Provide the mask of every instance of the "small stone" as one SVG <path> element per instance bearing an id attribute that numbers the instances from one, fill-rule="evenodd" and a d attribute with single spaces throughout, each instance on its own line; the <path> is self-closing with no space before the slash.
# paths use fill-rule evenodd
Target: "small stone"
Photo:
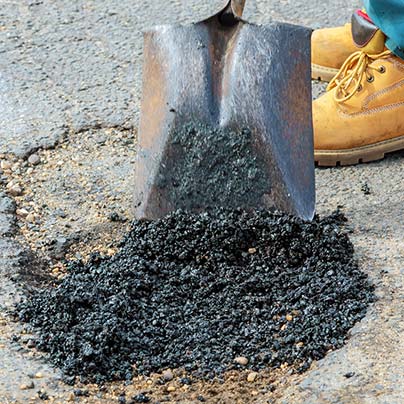
<path id="1" fill-rule="evenodd" d="M 190 385 L 192 384 L 192 380 L 191 379 L 187 377 L 184 377 L 180 379 L 180 383 L 184 385 Z"/>
<path id="2" fill-rule="evenodd" d="M 132 396 L 132 400 L 136 403 L 146 403 L 150 402 L 150 398 L 144 394 L 142 393 L 137 395 L 133 397 Z"/>
<path id="3" fill-rule="evenodd" d="M 364 183 L 363 185 L 362 183 L 361 190 L 364 194 L 365 195 L 370 195 L 371 193 L 371 191 L 369 185 L 366 183 Z"/>
<path id="4" fill-rule="evenodd" d="M 352 378 L 355 374 L 355 372 L 349 372 L 343 375 L 347 378 Z"/>
<path id="5" fill-rule="evenodd" d="M 11 169 L 12 165 L 9 161 L 3 160 L 0 163 L 0 168 L 4 170 L 8 170 Z"/>
<path id="6" fill-rule="evenodd" d="M 45 390 L 41 390 L 37 392 L 38 396 L 38 398 L 44 401 L 46 401 L 50 398 L 49 397 Z"/>
<path id="7" fill-rule="evenodd" d="M 171 381 L 172 380 L 174 376 L 171 370 L 169 369 L 165 370 L 162 374 L 163 378 L 167 381 Z"/>
<path id="8" fill-rule="evenodd" d="M 251 391 L 251 395 L 254 396 L 256 396 L 260 393 L 256 390 L 252 390 L 254 391 Z"/>
<path id="9" fill-rule="evenodd" d="M 22 208 L 16 210 L 16 214 L 21 217 L 25 218 L 27 217 L 29 213 L 26 209 Z"/>
<path id="10" fill-rule="evenodd" d="M 116 212 L 112 212 L 108 215 L 108 219 L 112 222 L 125 222 L 126 220 L 126 218 L 120 215 L 120 214 Z"/>
<path id="11" fill-rule="evenodd" d="M 296 347 L 300 348 L 304 346 L 304 343 L 302 342 L 298 342 L 296 345 Z"/>
<path id="12" fill-rule="evenodd" d="M 62 218 L 66 218 L 67 216 L 67 214 L 61 209 L 56 209 L 55 212 L 56 215 Z"/>
<path id="13" fill-rule="evenodd" d="M 39 158 L 38 154 L 34 154 L 30 155 L 28 159 L 28 163 L 32 165 L 36 165 L 40 163 L 40 156 Z"/>
<path id="14" fill-rule="evenodd" d="M 20 385 L 20 389 L 22 390 L 26 390 L 33 389 L 35 386 L 33 382 L 31 381 L 28 383 L 24 383 Z"/>
<path id="15" fill-rule="evenodd" d="M 33 173 L 34 169 L 31 167 L 29 167 L 26 172 L 27 175 L 29 175 Z"/>
<path id="16" fill-rule="evenodd" d="M 106 142 L 107 138 L 105 135 L 101 134 L 97 136 L 96 136 L 95 140 L 97 144 L 103 145 Z"/>
<path id="17" fill-rule="evenodd" d="M 167 387 L 167 391 L 169 392 L 173 392 L 176 391 L 176 387 L 171 385 Z"/>
<path id="18" fill-rule="evenodd" d="M 291 314 L 287 314 L 286 316 L 286 320 L 290 322 L 291 321 L 293 320 L 293 316 Z"/>
<path id="19" fill-rule="evenodd" d="M 77 389 L 76 388 L 73 392 L 75 396 L 80 397 L 88 397 L 89 395 L 89 394 L 88 390 Z"/>
<path id="20" fill-rule="evenodd" d="M 20 186 L 18 185 L 14 185 L 9 188 L 9 193 L 13 196 L 18 196 L 22 195 L 22 190 Z"/>
<path id="21" fill-rule="evenodd" d="M 248 251 L 249 254 L 255 254 L 257 250 L 256 248 L 249 248 Z"/>
<path id="22" fill-rule="evenodd" d="M 201 402 L 205 402 L 206 401 L 204 397 L 200 395 L 197 397 L 197 400 Z"/>
<path id="23" fill-rule="evenodd" d="M 247 365 L 249 361 L 248 358 L 241 356 L 240 357 L 236 357 L 234 360 L 234 362 L 240 365 L 245 366 Z"/>
<path id="24" fill-rule="evenodd" d="M 247 381 L 252 383 L 253 382 L 255 381 L 258 375 L 258 373 L 256 372 L 253 372 L 249 373 L 247 377 Z"/>
<path id="25" fill-rule="evenodd" d="M 30 213 L 26 216 L 26 220 L 31 223 L 34 223 L 35 221 L 35 217 L 34 213 Z"/>
<path id="26" fill-rule="evenodd" d="M 71 402 L 75 401 L 75 397 L 74 393 L 70 393 L 68 396 L 68 401 Z"/>
<path id="27" fill-rule="evenodd" d="M 41 372 L 38 372 L 33 376 L 38 379 L 45 377 L 44 376 Z"/>

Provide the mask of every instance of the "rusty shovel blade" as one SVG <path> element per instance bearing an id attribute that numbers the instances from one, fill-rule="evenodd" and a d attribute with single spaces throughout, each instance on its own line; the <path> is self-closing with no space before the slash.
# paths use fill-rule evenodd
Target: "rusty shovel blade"
<path id="1" fill-rule="evenodd" d="M 145 34 L 143 88 L 139 134 L 139 148 L 135 166 L 135 186 L 134 205 L 136 218 L 156 219 L 178 208 L 197 211 L 219 206 L 252 209 L 279 209 L 306 219 L 313 219 L 315 207 L 315 191 L 311 102 L 310 47 L 310 29 L 277 22 L 267 26 L 259 26 L 243 21 L 236 14 L 233 21 L 224 22 L 225 11 L 202 22 L 188 26 L 159 26 Z M 240 1 L 228 4 L 240 12 Z"/>

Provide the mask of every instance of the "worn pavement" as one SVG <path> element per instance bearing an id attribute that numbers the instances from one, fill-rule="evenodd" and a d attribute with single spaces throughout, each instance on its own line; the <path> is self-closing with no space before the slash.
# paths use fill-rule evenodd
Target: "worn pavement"
<path id="1" fill-rule="evenodd" d="M 142 44 L 141 31 L 155 24 L 185 22 L 203 18 L 220 7 L 221 1 L 202 2 L 194 0 L 172 1 L 54 0 L 0 0 L 0 154 L 25 158 L 37 149 L 57 147 L 50 158 L 59 159 L 58 143 L 62 142 L 69 151 L 69 142 L 75 144 L 99 133 L 106 137 L 136 129 L 138 123 L 141 82 Z M 404 338 L 404 269 L 403 210 L 404 184 L 402 180 L 404 153 L 396 153 L 382 161 L 355 167 L 316 170 L 318 211 L 325 214 L 342 205 L 353 231 L 352 238 L 363 268 L 376 284 L 379 301 L 370 309 L 367 317 L 353 329 L 351 339 L 345 347 L 330 354 L 305 375 L 300 383 L 288 387 L 279 403 L 399 404 L 404 402 L 404 356 L 402 347 Z M 344 23 L 348 20 L 352 10 L 360 5 L 360 1 L 344 0 L 307 2 L 302 0 L 249 0 L 245 14 L 251 21 L 265 23 L 274 19 L 307 25 L 314 28 Z M 12 280 L 23 263 L 30 260 L 28 248 L 15 230 L 19 228 L 12 199 L 3 193 L 0 197 L 0 306 L 10 305 L 18 296 Z M 31 358 L 1 337 L 14 331 L 6 329 L 0 338 L 0 402 L 27 402 L 29 395 L 19 391 L 19 386 L 27 377 L 27 373 L 35 373 L 46 365 Z M 117 200 L 129 206 L 131 197 L 130 164 L 123 165 L 120 173 L 108 170 L 116 161 L 116 155 L 107 155 L 117 149 L 107 149 L 96 170 L 105 167 L 105 181 L 112 189 L 119 175 L 120 193 Z M 75 201 L 73 194 L 69 208 L 79 216 L 88 214 Z M 45 182 L 35 191 L 52 197 L 51 187 Z M 6 178 L 0 172 L 0 193 L 5 191 Z M 132 161 L 135 149 L 129 148 L 127 161 Z M 361 189 L 366 182 L 371 193 L 366 196 Z M 320 92 L 324 86 L 314 84 L 314 94 Z M 55 185 L 59 177 L 53 177 L 48 184 Z M 48 169 L 44 165 L 35 170 Z"/>

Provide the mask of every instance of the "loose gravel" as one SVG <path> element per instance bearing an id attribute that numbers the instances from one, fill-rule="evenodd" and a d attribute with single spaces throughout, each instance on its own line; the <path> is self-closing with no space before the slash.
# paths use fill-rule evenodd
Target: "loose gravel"
<path id="1" fill-rule="evenodd" d="M 193 215 L 180 210 L 158 221 L 135 221 L 115 256 L 105 258 L 94 253 L 88 263 L 70 261 L 68 275 L 48 288 L 35 293 L 18 306 L 19 319 L 31 324 L 37 331 L 36 347 L 47 352 L 52 362 L 61 368 L 66 375 L 81 376 L 81 380 L 101 382 L 116 379 L 130 379 L 135 374 L 144 374 L 182 367 L 193 377 L 213 377 L 229 369 L 248 368 L 255 371 L 265 368 L 290 366 L 299 371 L 307 369 L 313 360 L 322 358 L 330 350 L 340 347 L 347 338 L 349 329 L 364 316 L 368 305 L 374 298 L 372 286 L 355 261 L 353 247 L 346 232 L 342 228 L 344 218 L 340 213 L 308 222 L 277 212 L 232 210 L 220 210 Z M 246 358 L 243 364 L 235 358 Z"/>

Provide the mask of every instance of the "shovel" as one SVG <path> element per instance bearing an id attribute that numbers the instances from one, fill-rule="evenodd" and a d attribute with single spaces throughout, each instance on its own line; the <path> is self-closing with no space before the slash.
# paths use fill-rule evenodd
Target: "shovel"
<path id="1" fill-rule="evenodd" d="M 143 88 L 135 174 L 134 208 L 136 218 L 155 219 L 179 208 L 194 212 L 219 207 L 251 209 L 277 209 L 309 220 L 313 219 L 315 207 L 315 191 L 311 102 L 310 41 L 311 31 L 303 27 L 280 23 L 260 26 L 241 20 L 246 0 L 231 0 L 216 14 L 202 22 L 185 26 L 159 26 L 144 34 L 144 57 Z"/>

